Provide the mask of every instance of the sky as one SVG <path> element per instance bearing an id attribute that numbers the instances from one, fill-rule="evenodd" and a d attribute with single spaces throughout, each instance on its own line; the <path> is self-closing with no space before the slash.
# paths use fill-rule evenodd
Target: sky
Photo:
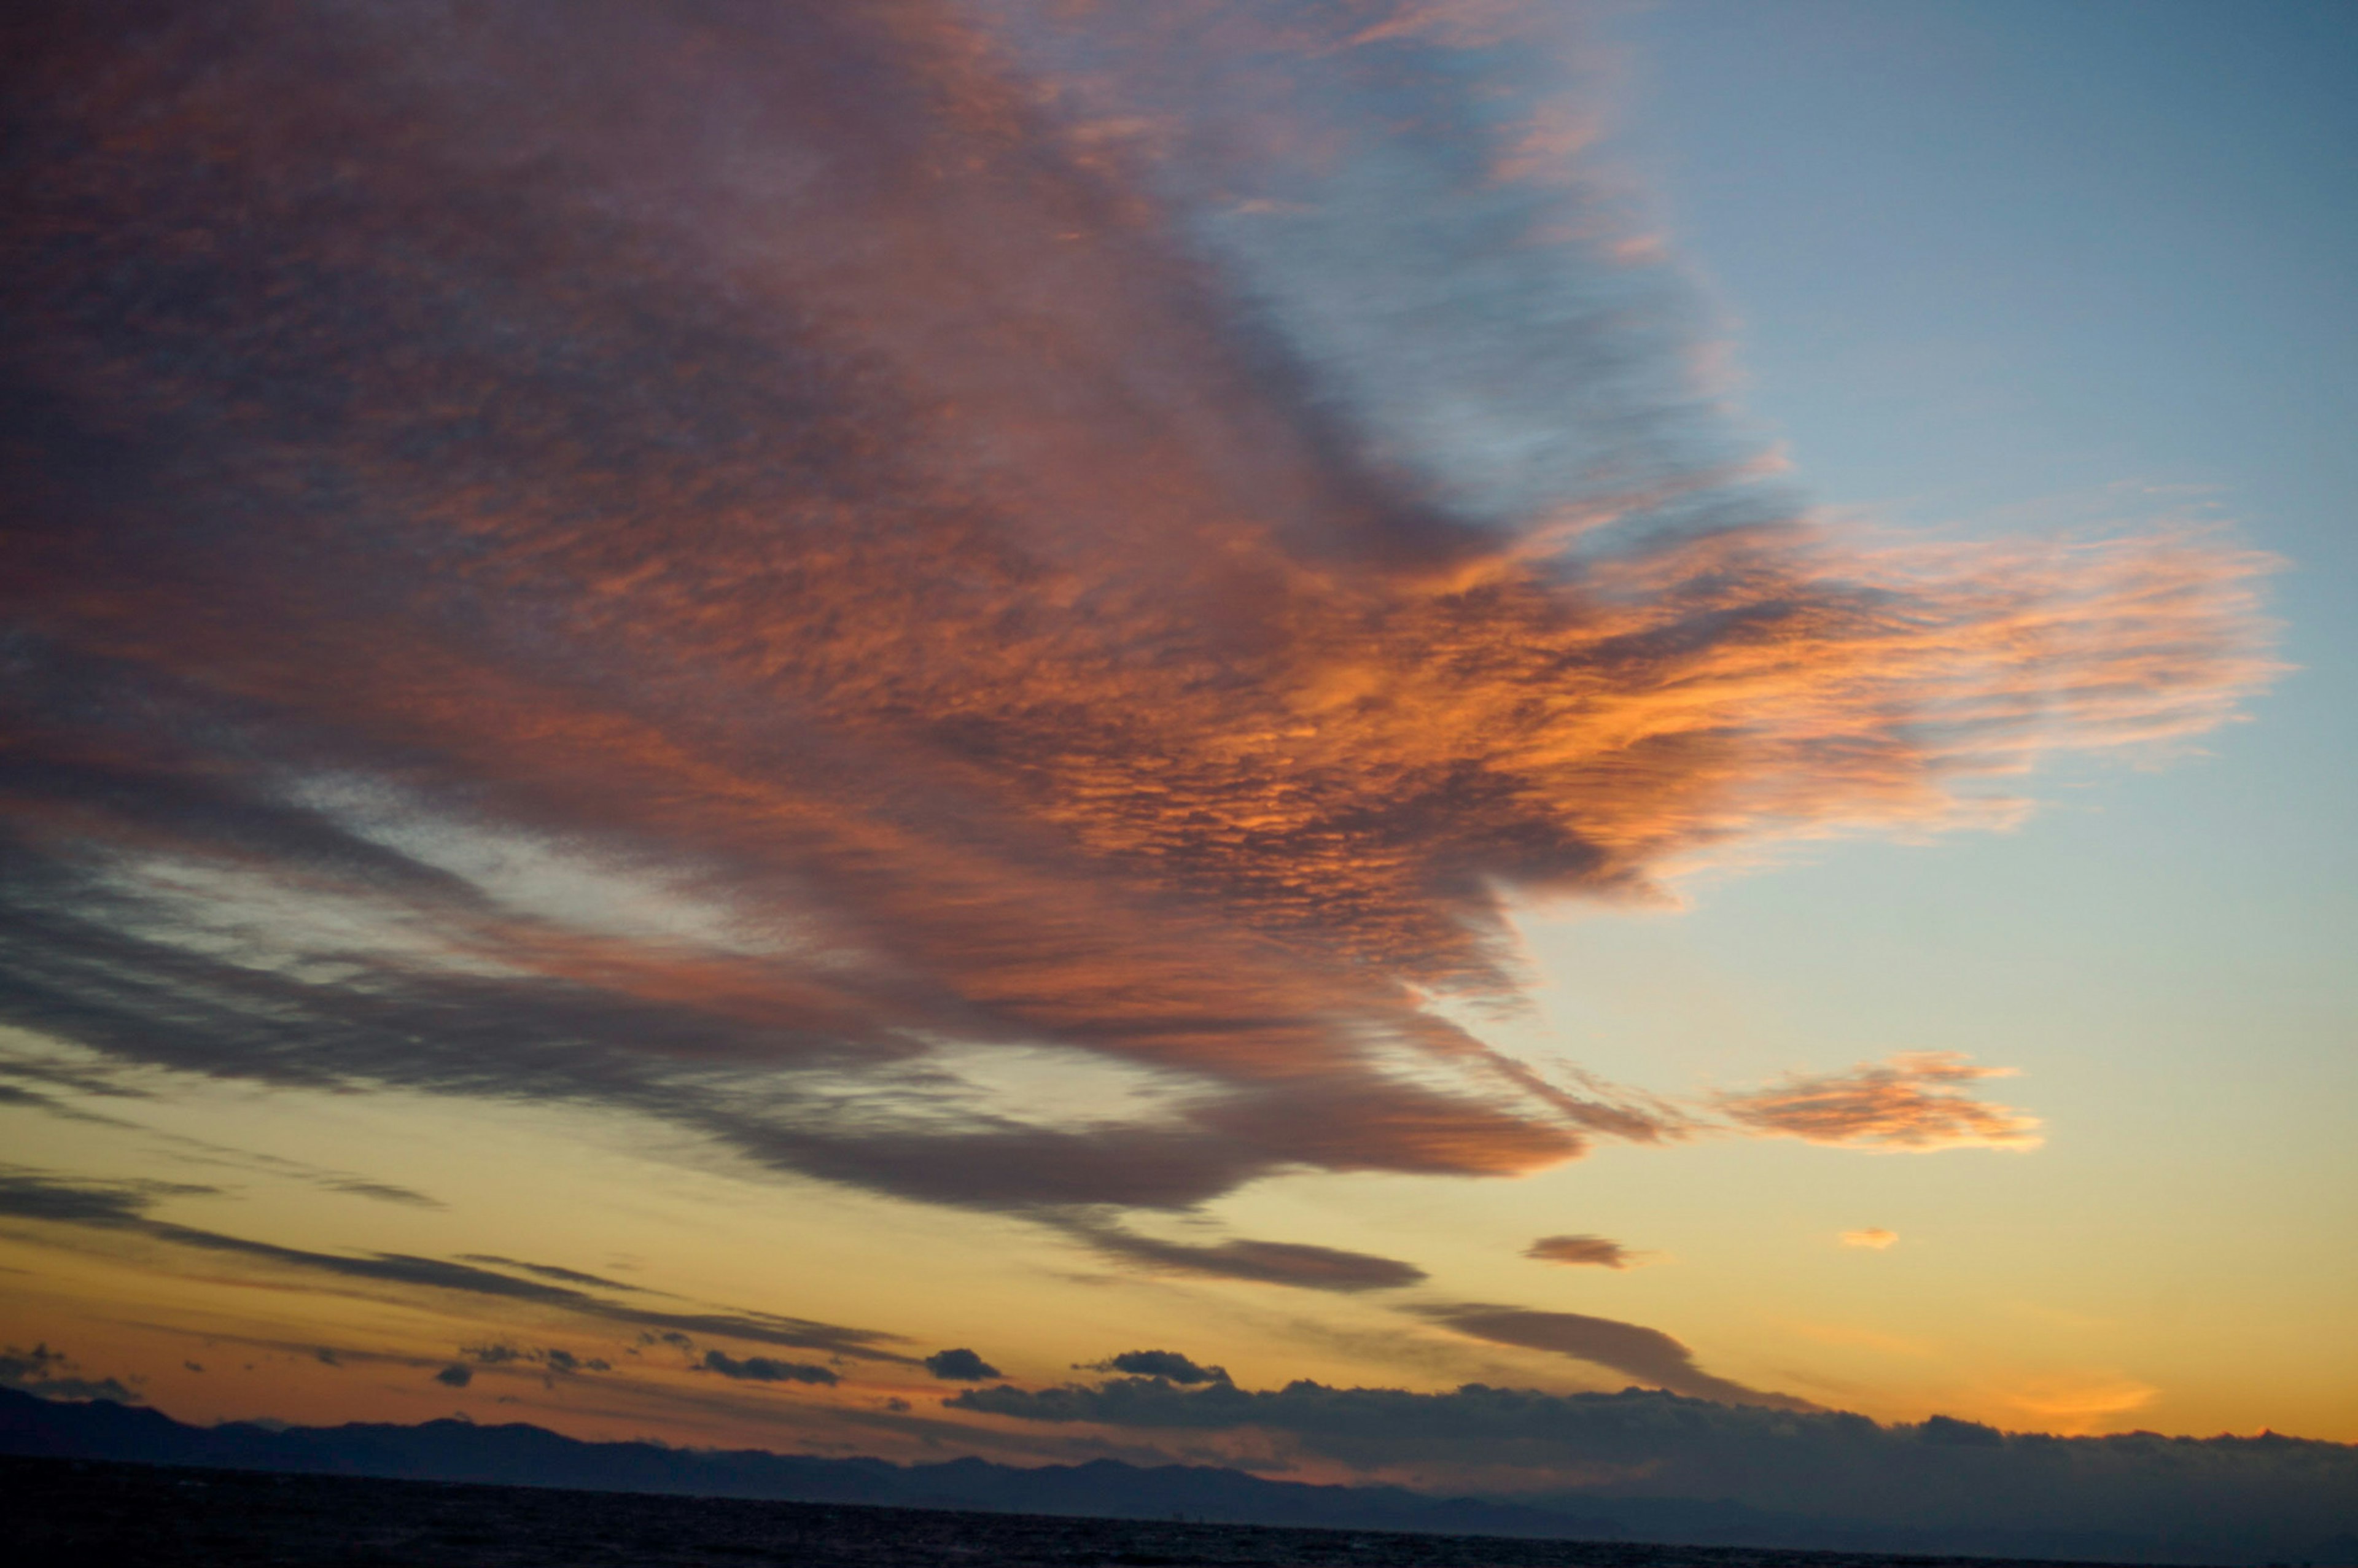
<path id="1" fill-rule="evenodd" d="M 2353 908 L 2353 12 L 2315 5 L 1266 0 L 1103 8 L 1049 1 L 152 6 L 31 7 L 8 22 L 7 529 L 0 537 L 0 1379 L 56 1396 L 136 1398 L 184 1420 L 525 1419 L 578 1435 L 915 1457 L 1191 1459 L 1289 1476 L 1507 1490 L 1733 1485 L 1584 1421 L 1663 1408 L 1742 1444 L 1886 1429 L 2358 1438 Z"/>

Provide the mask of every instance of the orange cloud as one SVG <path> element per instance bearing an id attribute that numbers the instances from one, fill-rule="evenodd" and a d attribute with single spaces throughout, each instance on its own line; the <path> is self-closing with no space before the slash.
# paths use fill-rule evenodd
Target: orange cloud
<path id="1" fill-rule="evenodd" d="M 1715 1102 L 1737 1125 L 1763 1134 L 1789 1136 L 1825 1145 L 1921 1152 L 1954 1147 L 2032 1148 L 2039 1144 L 2039 1119 L 2011 1108 L 1974 1099 L 1963 1087 L 1988 1078 L 2013 1076 L 2014 1069 L 1975 1066 L 1960 1052 L 1898 1054 L 1882 1064 L 1863 1064 L 1845 1073 L 1814 1077 L 1792 1076 L 1771 1087 L 1747 1094 L 1721 1094 Z M 1848 1245 L 1879 1245 L 1853 1238 L 1889 1233 L 1863 1231 L 1844 1234 Z"/>
<path id="2" fill-rule="evenodd" d="M 2030 1379 L 1997 1393 L 1999 1400 L 2034 1420 L 2039 1429 L 2071 1435 L 2100 1430 L 2122 1417 L 2150 1403 L 2162 1390 L 2154 1386 L 2115 1375 L 2086 1374 L 2055 1376 Z"/>
<path id="3" fill-rule="evenodd" d="M 434 36 L 305 5 L 164 22 L 130 55 L 99 6 L 50 27 L 27 71 L 26 260 L 5 370 L 27 472 L 0 554 L 0 606 L 13 627 L 0 799 L 10 859 L 0 910 L 6 1017 L 120 1058 L 256 1079 L 611 1103 L 676 1122 L 776 1168 L 924 1199 L 1051 1214 L 1084 1206 L 1183 1206 L 1293 1169 L 1506 1175 L 1692 1129 L 1677 1111 L 1508 1058 L 1428 1010 L 1434 996 L 1511 1000 L 1521 983 L 1504 909 L 1519 892 L 1646 897 L 1680 867 L 1771 836 L 1992 822 L 2017 807 L 1991 790 L 2051 750 L 2153 745 L 2216 725 L 2270 672 L 2254 584 L 2269 563 L 2204 535 L 1928 546 L 1846 533 L 1796 512 L 1682 401 L 1679 345 L 1639 332 L 1605 200 L 1575 181 L 1492 178 L 1548 116 L 1495 117 L 1461 68 L 1423 59 L 1423 22 L 1340 53 L 1277 38 L 1249 115 L 1189 103 L 1152 48 L 1099 74 L 1012 67 L 941 7 L 775 6 L 727 22 L 576 0 L 556 59 L 536 4 L 468 13 Z M 2028 1143 L 2029 1120 L 1963 1092 L 1985 1070 L 1927 1055 L 1721 1102 L 1755 1130 L 1881 1147 Z M 1143 1109 L 1052 1118 L 987 1107 L 953 1053 L 1005 1046 L 1076 1053 L 1125 1076 Z M 1341 243 L 1325 191 L 1400 135 L 1399 92 L 1433 111 L 1399 232 Z M 1391 270 L 1317 298 L 1392 302 L 1329 319 L 1303 304 L 1312 259 L 1345 254 Z M 1152 135 L 1091 138 L 1088 83 L 1112 81 L 1151 110 Z M 1195 219 L 1262 199 L 1250 240 L 1205 253 Z M 1495 252 L 1516 287 L 1467 301 L 1465 258 Z M 1260 1250 L 1208 1261 L 1309 1278 L 1316 1259 Z M 1483 412 L 1470 435 L 1429 419 L 1461 393 Z M 1565 324 L 1539 353 L 1516 299 Z"/>
<path id="4" fill-rule="evenodd" d="M 1860 1229 L 1843 1231 L 1840 1236 L 1840 1241 L 1844 1247 L 1877 1250 L 1887 1249 L 1899 1239 L 1897 1232 L 1882 1227 L 1868 1227 Z"/>

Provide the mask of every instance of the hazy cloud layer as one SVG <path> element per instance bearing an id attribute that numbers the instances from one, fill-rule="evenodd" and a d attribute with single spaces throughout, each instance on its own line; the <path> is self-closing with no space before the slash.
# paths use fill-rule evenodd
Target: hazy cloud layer
<path id="1" fill-rule="evenodd" d="M 0 1080 L 0 1107 L 20 1107 L 65 1119 L 132 1131 L 158 1145 L 181 1162 L 246 1170 L 304 1183 L 325 1190 L 410 1206 L 434 1208 L 446 1206 L 438 1200 L 407 1187 L 269 1153 L 238 1149 L 189 1135 L 164 1131 L 127 1118 L 98 1112 L 60 1100 L 53 1095 Z M 0 1079 L 17 1075 L 39 1079 L 27 1064 L 0 1055 Z M 87 1077 L 77 1082 L 70 1075 L 66 1080 L 76 1093 L 93 1093 Z"/>
<path id="2" fill-rule="evenodd" d="M 914 1358 L 885 1347 L 902 1336 L 770 1314 L 719 1311 L 658 1311 L 613 1301 L 584 1290 L 493 1271 L 470 1263 L 391 1253 L 345 1255 L 287 1247 L 148 1217 L 147 1210 L 164 1196 L 207 1193 L 213 1189 L 148 1182 L 96 1183 L 0 1166 L 0 1218 L 27 1219 L 124 1234 L 303 1274 L 537 1304 L 624 1326 L 685 1346 L 693 1334 L 821 1351 L 837 1357 L 909 1365 Z M 492 1345 L 474 1354 L 488 1365 L 523 1357 L 553 1370 L 573 1370 L 578 1364 L 562 1349 L 524 1353 L 512 1346 Z M 321 1350 L 321 1358 L 334 1365 L 331 1352 Z"/>
<path id="3" fill-rule="evenodd" d="M 12 508 L 0 555 L 0 1018 L 115 1057 L 230 1078 L 621 1105 L 708 1136 L 769 1167 L 923 1200 L 1055 1214 L 1188 1206 L 1286 1170 L 1507 1175 L 1683 1128 L 1650 1103 L 1501 1057 L 1424 1003 L 1517 990 L 1501 901 L 1520 892 L 1643 897 L 1665 870 L 1755 836 L 2002 820 L 1989 786 L 2048 749 L 2145 743 L 2204 730 L 2268 674 L 2251 557 L 2203 535 L 1930 545 L 1820 527 L 1709 415 L 1679 291 L 1581 161 L 1592 102 L 1559 10 L 1288 4 L 1095 7 L 538 0 L 492 6 L 38 5 L 8 23 L 11 263 L 0 308 L 0 449 Z M 1965 1108 L 1963 1071 L 1891 1067 L 1726 1102 L 1746 1126 L 1836 1142 L 2021 1141 L 2022 1120 Z M 1150 1266 L 1346 1290 L 1410 1281 L 1411 1264 L 1268 1242 L 1185 1249 L 1101 1229 L 1091 1240 Z M 510 1293 L 567 1287 L 456 1264 L 305 1256 L 299 1267 Z M 1015 1048 L 1101 1076 L 1091 1108 L 1032 1110 Z"/>
<path id="4" fill-rule="evenodd" d="M 1883 1064 L 1863 1064 L 1844 1074 L 1794 1077 L 1756 1093 L 1723 1095 L 1717 1104 L 1733 1119 L 1753 1130 L 1831 1145 L 1915 1151 L 1966 1146 L 2023 1149 L 2039 1145 L 2039 1120 L 2014 1108 L 1974 1099 L 1967 1086 L 1990 1078 L 2013 1076 L 2013 1069 L 1976 1066 L 1958 1052 L 1930 1052 L 1898 1054 Z"/>

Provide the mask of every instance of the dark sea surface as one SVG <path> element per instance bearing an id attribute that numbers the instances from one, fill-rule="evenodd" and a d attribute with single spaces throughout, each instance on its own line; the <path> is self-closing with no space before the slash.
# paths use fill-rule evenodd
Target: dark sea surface
<path id="1" fill-rule="evenodd" d="M 1059 1565 L 1373 1565 L 1389 1568 L 1866 1568 L 1880 1564 L 1946 1564 L 1950 1568 L 2035 1568 L 2021 1559 L 1943 1558 L 1492 1538 L 863 1507 L 158 1466 L 87 1460 L 0 1457 L 0 1561 L 14 1568 L 120 1563 L 146 1565 L 447 1565 L 451 1568 L 631 1565 L 696 1568 L 766 1564 L 815 1568 L 913 1568 L 925 1564 Z"/>

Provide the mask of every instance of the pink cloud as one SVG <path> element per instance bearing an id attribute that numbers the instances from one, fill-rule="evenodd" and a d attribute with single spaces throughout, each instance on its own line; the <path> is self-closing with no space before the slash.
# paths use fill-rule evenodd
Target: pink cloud
<path id="1" fill-rule="evenodd" d="M 1847 1072 L 1816 1076 L 1791 1076 L 1762 1091 L 1717 1096 L 1717 1106 L 1740 1126 L 1762 1134 L 1787 1136 L 1825 1145 L 1921 1152 L 1957 1147 L 2027 1149 L 2039 1146 L 2039 1119 L 2015 1108 L 1974 1098 L 1968 1087 L 1986 1079 L 2014 1076 L 2014 1069 L 1976 1066 L 1960 1052 L 1899 1054 L 1880 1064 L 1862 1064 Z"/>

